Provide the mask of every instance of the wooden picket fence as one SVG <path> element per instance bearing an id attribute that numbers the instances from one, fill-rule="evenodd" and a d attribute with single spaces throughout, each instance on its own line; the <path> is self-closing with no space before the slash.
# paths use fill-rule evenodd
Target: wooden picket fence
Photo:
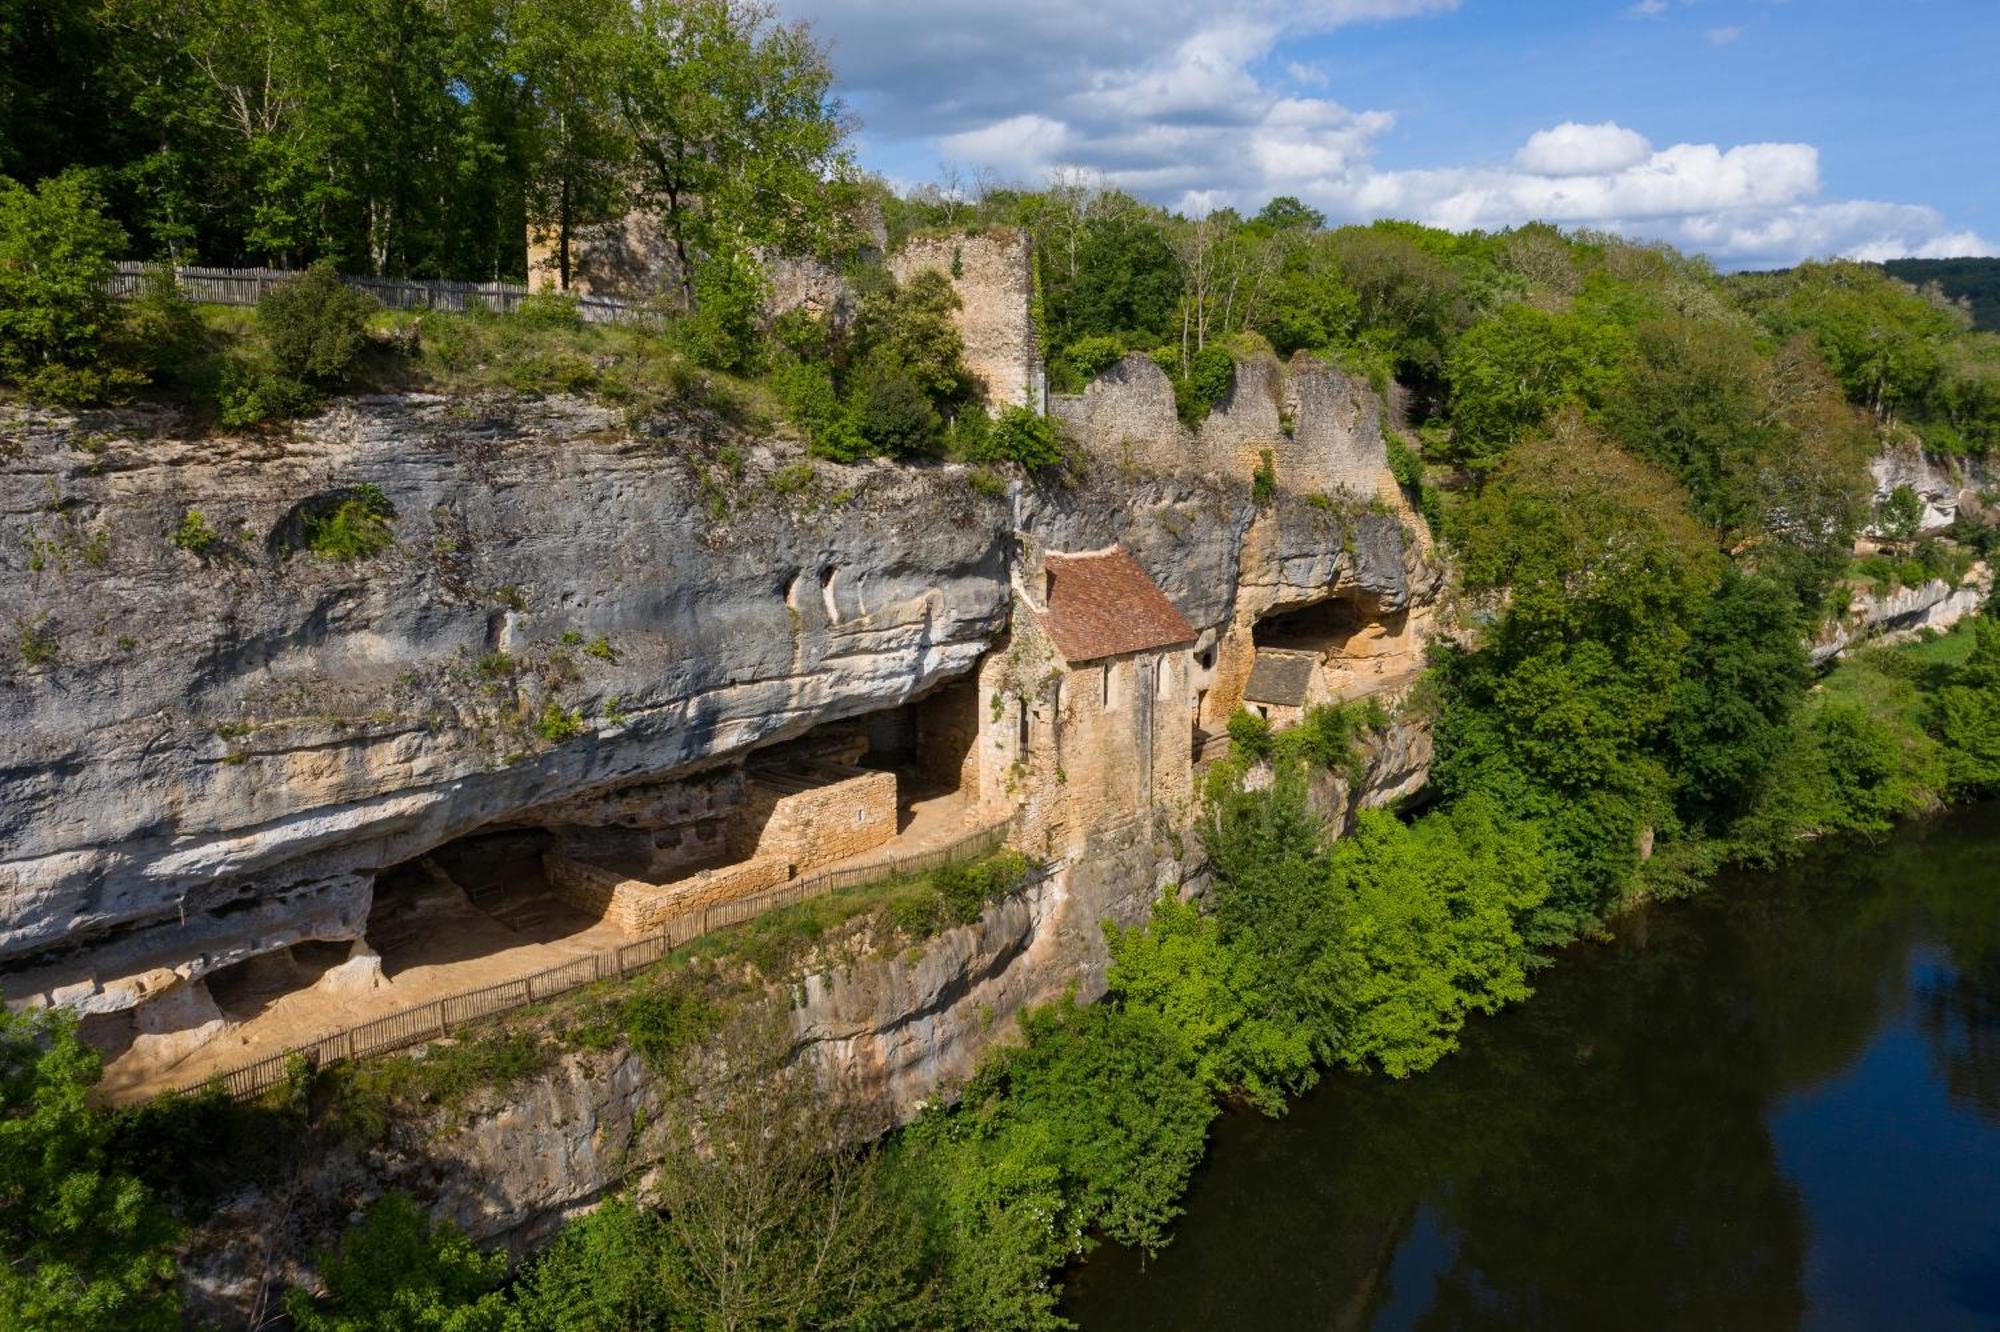
<path id="1" fill-rule="evenodd" d="M 512 315 L 532 292 L 527 285 L 503 282 L 477 283 L 441 280 L 407 280 L 343 275 L 344 284 L 370 294 L 385 308 L 400 310 L 433 310 L 462 314 L 477 309 Z M 194 302 L 232 306 L 254 306 L 267 291 L 298 274 L 294 271 L 259 268 L 213 268 L 188 266 L 173 269 L 183 292 Z M 660 315 L 639 303 L 585 294 L 576 298 L 582 319 L 589 323 L 657 324 Z M 148 265 L 137 261 L 119 261 L 109 286 L 109 294 L 122 299 L 139 294 Z"/>
<path id="2" fill-rule="evenodd" d="M 527 976 L 435 1000 L 352 1027 L 221 1073 L 207 1076 L 173 1088 L 182 1093 L 218 1088 L 231 1097 L 243 1099 L 285 1080 L 295 1059 L 320 1068 L 336 1061 L 386 1053 L 438 1039 L 479 1020 L 539 1003 L 594 983 L 630 976 L 696 939 L 771 911 L 839 890 L 902 875 L 922 873 L 985 856 L 1003 846 L 1012 821 L 1003 821 L 972 832 L 944 847 L 861 866 L 806 875 L 760 893 L 717 903 L 670 921 L 662 932 L 610 949 L 578 957 Z M 1045 871 L 1029 875 L 1022 888 L 1046 878 Z"/>

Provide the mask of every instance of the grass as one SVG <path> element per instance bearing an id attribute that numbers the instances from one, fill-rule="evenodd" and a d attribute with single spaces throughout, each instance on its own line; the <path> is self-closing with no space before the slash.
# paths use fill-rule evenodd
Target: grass
<path id="1" fill-rule="evenodd" d="M 916 944 L 955 924 L 970 923 L 990 903 L 1012 891 L 1028 874 L 1033 864 L 1020 852 L 1003 850 L 969 863 L 911 875 L 893 875 L 767 912 L 740 925 L 693 941 L 683 951 L 687 957 L 738 961 L 751 965 L 760 975 L 773 980 L 787 979 L 816 946 L 865 918 L 874 937 Z"/>
<path id="2" fill-rule="evenodd" d="M 510 1012 L 505 1021 L 462 1032 L 449 1041 L 433 1043 L 414 1055 L 344 1061 L 320 1072 L 315 1082 L 326 1101 L 328 1126 L 358 1142 L 374 1142 L 383 1138 L 396 1106 L 417 1103 L 436 1106 L 450 1112 L 460 1111 L 474 1093 L 488 1089 L 505 1089 L 545 1070 L 563 1050 L 542 1028 L 548 1006 L 535 1006 Z"/>
<path id="3" fill-rule="evenodd" d="M 352 562 L 372 558 L 394 543 L 388 523 L 395 515 L 395 509 L 384 493 L 373 484 L 364 484 L 329 509 L 307 515 L 304 522 L 303 545 L 318 556 L 337 562 Z"/>
<path id="4" fill-rule="evenodd" d="M 760 385 L 695 365 L 666 334 L 631 325 L 577 324 L 484 314 L 455 315 L 432 311 L 379 312 L 371 324 L 379 343 L 370 372 L 387 387 L 417 387 L 457 396 L 485 392 L 571 393 L 590 396 L 624 408 L 630 417 L 641 417 L 669 407 L 705 409 L 748 429 L 767 425 L 779 414 L 774 398 Z"/>
<path id="5" fill-rule="evenodd" d="M 1925 694 L 1967 661 L 1976 643 L 1972 621 L 1967 618 L 1942 635 L 1933 633 L 1907 643 L 1866 648 L 1842 661 L 1821 681 L 1820 689 L 1829 699 L 1852 703 L 1906 731 L 1919 730 Z"/>

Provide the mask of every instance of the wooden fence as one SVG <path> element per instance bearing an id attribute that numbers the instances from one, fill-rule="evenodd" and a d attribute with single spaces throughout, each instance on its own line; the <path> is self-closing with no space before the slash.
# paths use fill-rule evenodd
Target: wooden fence
<path id="1" fill-rule="evenodd" d="M 460 313 L 476 308 L 502 314 L 513 314 L 532 292 L 526 285 L 502 282 L 476 283 L 440 280 L 412 281 L 343 275 L 344 284 L 370 294 L 385 308 L 400 310 L 424 309 Z M 173 270 L 184 293 L 195 302 L 233 306 L 254 306 L 268 290 L 299 274 L 295 271 L 242 268 L 177 267 Z M 640 304 L 604 297 L 586 295 L 575 297 L 584 322 L 649 324 L 658 322 L 658 314 Z M 148 265 L 135 261 L 120 261 L 108 288 L 113 297 L 128 298 L 139 294 Z"/>
<path id="2" fill-rule="evenodd" d="M 177 1093 L 217 1087 L 236 1099 L 250 1096 L 286 1079 L 291 1061 L 302 1057 L 309 1066 L 323 1067 L 335 1061 L 385 1053 L 437 1039 L 478 1020 L 532 1005 L 596 982 L 623 978 L 660 961 L 674 950 L 705 935 L 813 897 L 899 875 L 921 873 L 988 854 L 1003 846 L 1010 823 L 1001 822 L 971 833 L 949 845 L 864 866 L 806 875 L 764 892 L 714 904 L 670 921 L 664 931 L 615 948 L 585 955 L 517 979 L 441 998 L 355 1026 L 239 1067 L 177 1086 Z"/>

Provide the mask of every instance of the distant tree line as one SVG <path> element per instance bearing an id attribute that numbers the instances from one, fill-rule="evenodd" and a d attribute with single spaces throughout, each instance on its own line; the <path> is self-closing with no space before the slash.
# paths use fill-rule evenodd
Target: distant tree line
<path id="1" fill-rule="evenodd" d="M 1959 258 L 1955 259 L 1904 259 L 1888 261 L 1881 266 L 1890 276 L 1917 287 L 1935 286 L 1945 297 L 1962 305 L 1970 315 L 1975 328 L 1988 332 L 2000 332 L 2000 258 Z"/>

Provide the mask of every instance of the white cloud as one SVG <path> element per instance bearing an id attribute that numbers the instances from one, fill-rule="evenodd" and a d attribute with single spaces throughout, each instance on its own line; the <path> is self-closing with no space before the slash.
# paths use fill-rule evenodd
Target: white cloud
<path id="1" fill-rule="evenodd" d="M 1324 67 L 1314 63 L 1304 63 L 1293 61 L 1285 65 L 1287 74 L 1295 84 L 1304 87 L 1323 89 L 1330 85 L 1331 77 Z"/>
<path id="2" fill-rule="evenodd" d="M 1014 181 L 1035 182 L 1056 170 L 1072 170 L 1195 214 L 1226 206 L 1254 209 L 1276 194 L 1294 194 L 1340 221 L 1396 216 L 1454 228 L 1498 228 L 1537 219 L 1666 240 L 1738 265 L 1784 264 L 1811 255 L 1959 254 L 1991 248 L 1979 235 L 1952 230 L 1933 209 L 1881 201 L 1822 201 L 1818 150 L 1804 143 L 1653 144 L 1639 131 L 1617 123 L 1561 123 L 1531 135 L 1509 161 L 1418 170 L 1388 170 L 1375 163 L 1376 147 L 1396 122 L 1390 111 L 1352 108 L 1322 93 L 1331 80 L 1319 65 L 1282 64 L 1284 39 L 1362 21 L 1410 18 L 1457 9 L 1458 0 L 1113 0 L 1020 0 L 996 7 L 984 0 L 932 0 L 918 19 L 901 0 L 809 0 L 784 0 L 831 38 L 843 86 L 864 116 L 871 144 L 903 144 L 905 159 L 930 160 L 936 153 Z M 1657 16 L 1669 0 L 1638 0 L 1630 12 Z"/>
<path id="3" fill-rule="evenodd" d="M 1635 17 L 1657 17 L 1667 11 L 1670 7 L 1669 0 L 1639 0 L 1626 11 Z"/>
<path id="4" fill-rule="evenodd" d="M 1710 44 L 1718 47 L 1733 44 L 1742 36 L 1743 30 L 1742 26 L 1728 26 L 1709 29 L 1706 35 Z"/>
<path id="5" fill-rule="evenodd" d="M 1515 164 L 1526 172 L 1552 176 L 1580 175 L 1622 170 L 1648 159 L 1652 146 L 1642 135 L 1611 122 L 1593 125 L 1566 122 L 1555 128 L 1534 133 L 1515 157 Z"/>

